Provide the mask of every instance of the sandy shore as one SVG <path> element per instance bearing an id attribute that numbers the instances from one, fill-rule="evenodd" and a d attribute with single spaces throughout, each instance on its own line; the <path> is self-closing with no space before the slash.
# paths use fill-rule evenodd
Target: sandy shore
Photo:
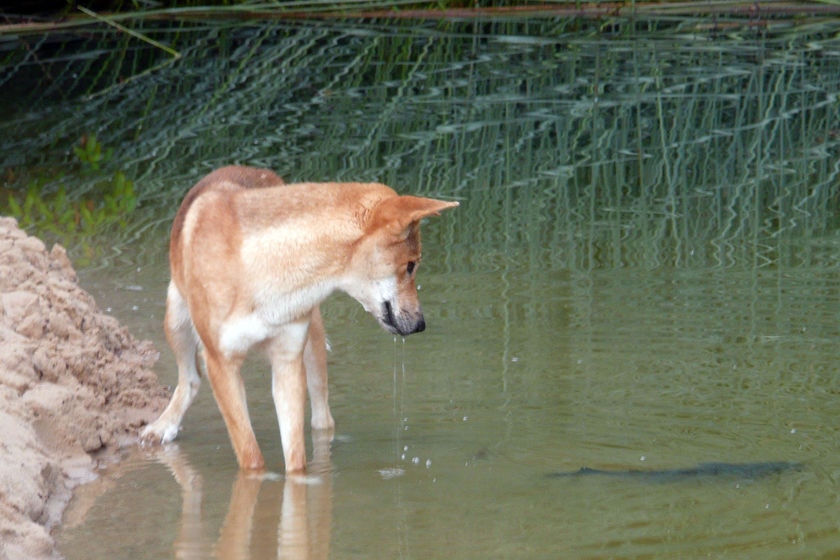
<path id="1" fill-rule="evenodd" d="M 74 486 L 91 479 L 98 460 L 112 451 L 135 443 L 138 429 L 155 418 L 165 405 L 168 396 L 151 369 L 159 355 L 150 342 L 137 341 L 113 318 L 99 310 L 92 297 L 78 286 L 75 272 L 63 248 L 57 245 L 48 251 L 42 241 L 21 231 L 13 219 L 0 217 L 0 457 L 0 560 L 60 558 L 49 531 L 58 523 Z"/>

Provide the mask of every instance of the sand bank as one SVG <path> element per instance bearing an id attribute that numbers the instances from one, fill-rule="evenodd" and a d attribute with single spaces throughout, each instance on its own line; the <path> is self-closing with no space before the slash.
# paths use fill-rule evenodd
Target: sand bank
<path id="1" fill-rule="evenodd" d="M 153 420 L 166 404 L 168 395 L 151 369 L 159 355 L 150 342 L 136 340 L 113 318 L 101 312 L 91 296 L 78 286 L 75 272 L 63 248 L 57 245 L 48 251 L 43 242 L 19 229 L 13 219 L 0 217 L 0 559 L 58 558 L 50 532 L 59 521 L 74 486 L 92 477 L 97 463 L 110 452 L 135 443 L 139 428 Z"/>

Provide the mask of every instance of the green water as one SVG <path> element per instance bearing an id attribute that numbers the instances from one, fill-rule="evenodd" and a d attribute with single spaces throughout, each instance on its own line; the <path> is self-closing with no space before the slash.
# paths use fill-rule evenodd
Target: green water
<path id="1" fill-rule="evenodd" d="M 136 450 L 78 493 L 57 536 L 67 558 L 265 558 L 273 555 L 292 558 L 817 558 L 840 553 L 837 345 L 840 308 L 837 156 L 840 145 L 840 26 L 818 20 L 715 34 L 689 20 L 622 24 L 605 33 L 591 23 L 560 20 L 508 21 L 229 24 L 212 22 L 133 26 L 180 50 L 179 61 L 106 29 L 89 30 L 85 58 L 44 46 L 37 64 L 23 55 L 12 69 L 17 82 L 39 85 L 7 103 L 0 138 L 2 167 L 28 172 L 70 161 L 69 146 L 89 131 L 115 150 L 115 161 L 136 183 L 141 202 L 126 229 L 103 233 L 97 260 L 80 274 L 84 285 L 139 337 L 152 339 L 163 352 L 157 371 L 164 383 L 175 383 L 174 367 L 160 328 L 167 274 L 166 231 L 181 196 L 204 172 L 231 162 L 270 166 L 289 180 L 378 180 L 408 192 L 456 198 L 461 207 L 424 225 L 424 263 L 419 275 L 428 331 L 395 341 L 346 296 L 336 295 L 323 306 L 332 350 L 329 367 L 336 438 L 330 446 L 312 445 L 313 471 L 307 481 L 286 480 L 266 368 L 256 359 L 245 368 L 255 429 L 274 475 L 260 481 L 238 476 L 226 433 L 207 386 L 191 409 L 176 444 L 157 453 Z M 764 476 L 697 476 L 663 482 L 631 476 L 550 476 L 588 468 L 621 472 L 678 469 L 713 462 L 737 464 L 781 461 L 802 467 Z M 70 174 L 79 197 L 95 180 Z M 94 48 L 119 45 L 119 56 Z M 159 63 L 153 72 L 125 79 Z"/>

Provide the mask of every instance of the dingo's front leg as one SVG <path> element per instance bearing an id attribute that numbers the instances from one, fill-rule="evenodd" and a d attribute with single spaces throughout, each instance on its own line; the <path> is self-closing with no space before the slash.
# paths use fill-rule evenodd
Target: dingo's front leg
<path id="1" fill-rule="evenodd" d="M 303 356 L 309 329 L 309 317 L 285 325 L 266 347 L 272 366 L 272 391 L 280 429 L 286 472 L 303 471 L 306 465 L 304 429 L 306 390 L 306 376 Z"/>
<path id="2" fill-rule="evenodd" d="M 327 367 L 327 340 L 319 308 L 315 307 L 312 314 L 306 346 L 304 352 L 304 361 L 311 408 L 311 425 L 314 430 L 330 431 L 334 429 L 335 424 L 329 408 L 329 397 Z"/>
<path id="3" fill-rule="evenodd" d="M 244 385 L 240 372 L 243 356 L 235 355 L 230 357 L 222 356 L 216 349 L 205 347 L 207 374 L 216 400 L 226 425 L 240 468 L 246 470 L 264 470 L 264 460 L 254 434 L 248 410 Z"/>

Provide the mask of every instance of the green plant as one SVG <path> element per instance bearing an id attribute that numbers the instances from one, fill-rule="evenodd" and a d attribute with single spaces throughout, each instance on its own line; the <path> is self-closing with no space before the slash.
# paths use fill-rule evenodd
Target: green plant
<path id="1" fill-rule="evenodd" d="M 94 236 L 112 226 L 127 227 L 127 217 L 136 209 L 137 197 L 133 183 L 122 170 L 118 169 L 109 174 L 104 169 L 113 158 L 113 150 L 105 148 L 94 135 L 84 135 L 72 149 L 77 161 L 78 176 L 66 176 L 60 171 L 53 169 L 38 170 L 37 175 L 25 181 L 25 186 L 15 189 L 14 181 L 7 191 L 6 212 L 17 219 L 21 227 L 42 236 L 53 237 L 66 246 L 79 248 L 81 258 L 90 258 L 99 252 L 92 240 Z M 78 184 L 81 177 L 88 178 L 89 188 L 81 197 L 68 192 L 68 184 Z"/>
<path id="2" fill-rule="evenodd" d="M 82 136 L 78 145 L 74 146 L 73 150 L 78 159 L 82 164 L 88 166 L 90 170 L 99 171 L 104 164 L 111 160 L 113 153 L 113 149 L 104 149 L 102 145 L 97 139 L 95 135 L 91 134 L 90 136 Z"/>

